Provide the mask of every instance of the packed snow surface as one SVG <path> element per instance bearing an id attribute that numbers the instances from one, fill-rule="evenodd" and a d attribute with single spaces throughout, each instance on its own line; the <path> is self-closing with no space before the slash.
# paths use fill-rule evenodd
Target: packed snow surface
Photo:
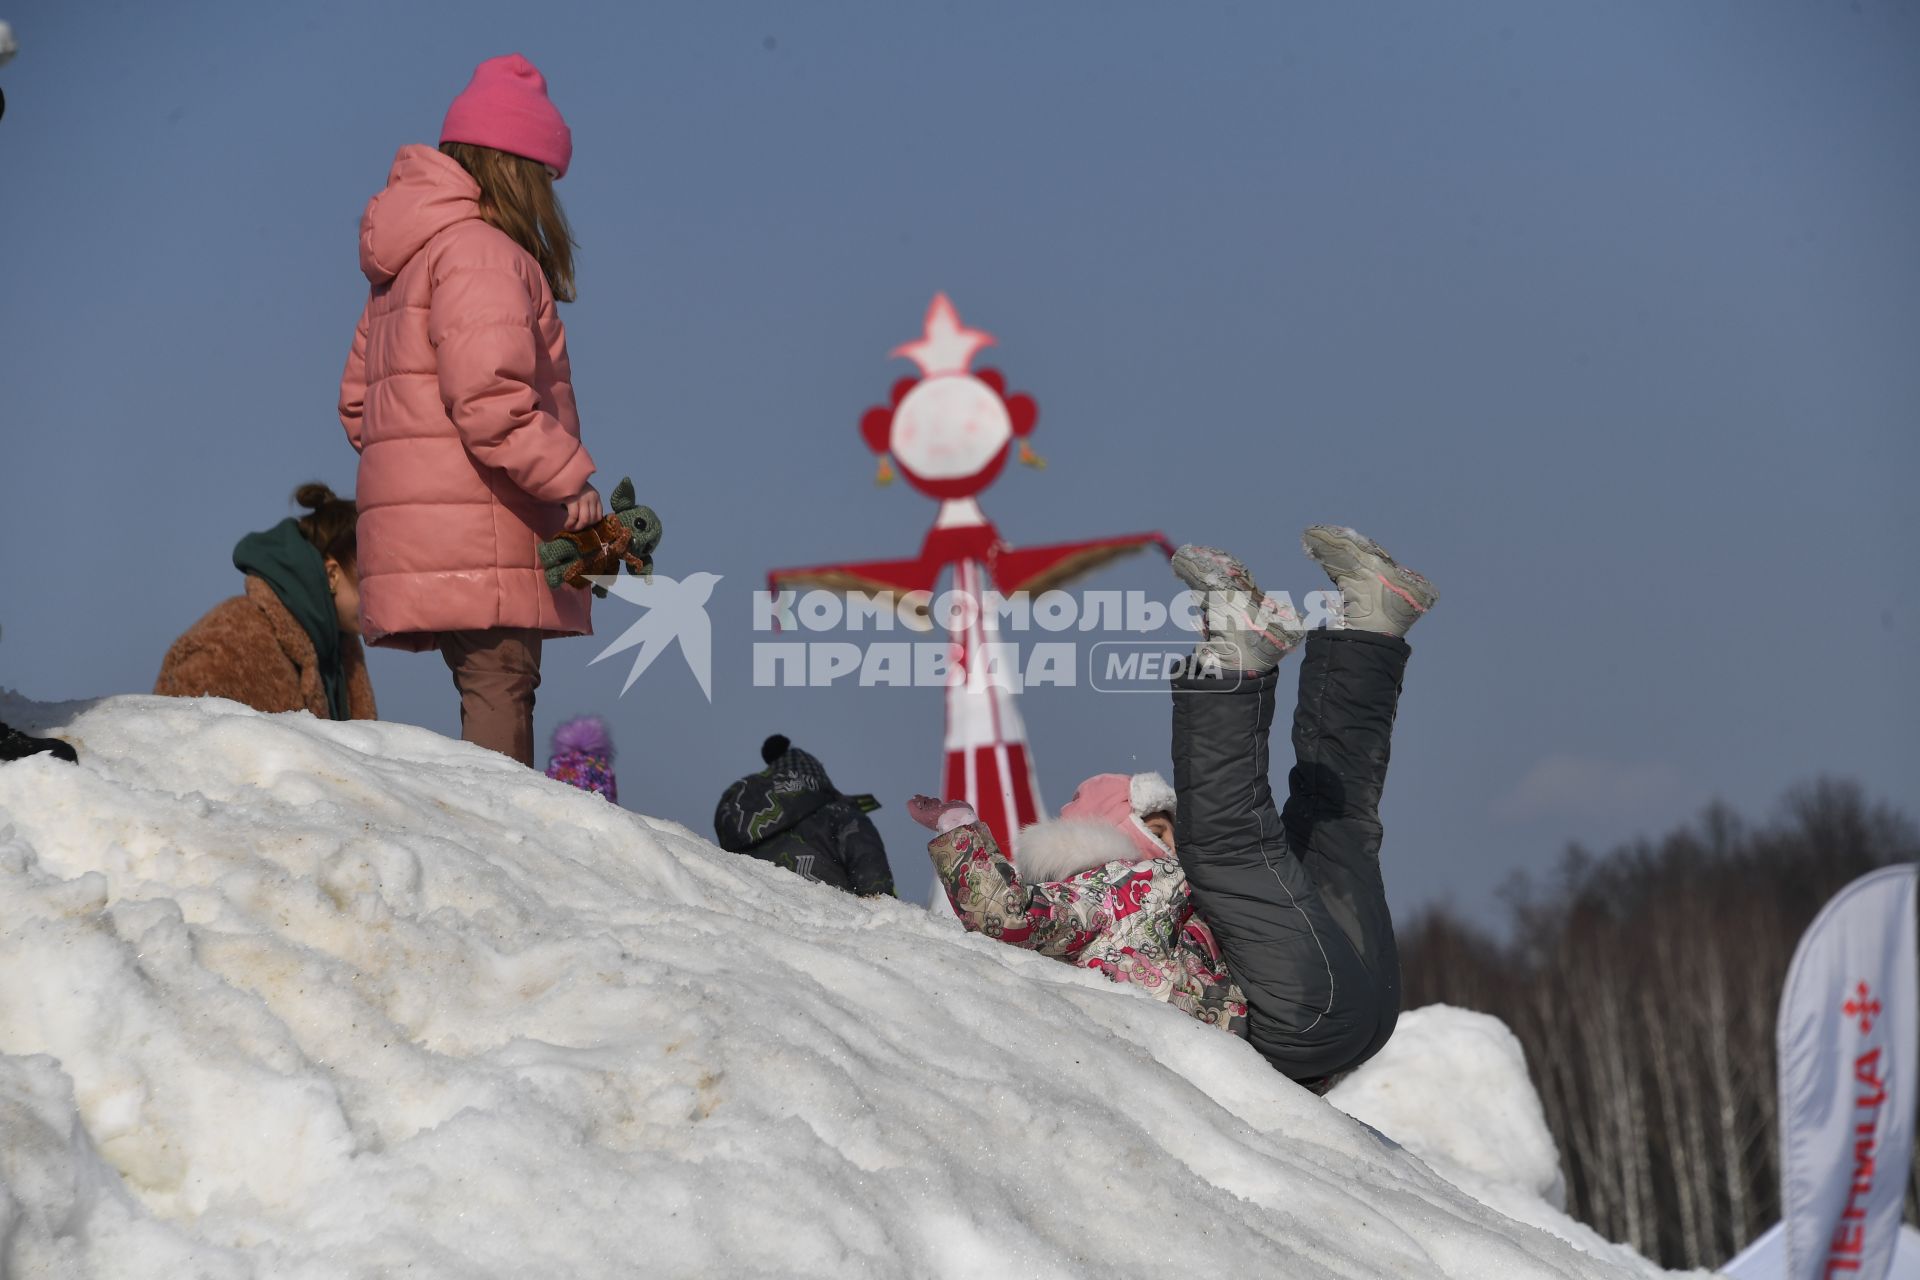
<path id="1" fill-rule="evenodd" d="M 1650 1274 L 1660 1274 L 1631 1249 L 1611 1243 L 1564 1214 L 1565 1180 L 1542 1106 L 1529 1078 L 1521 1044 L 1503 1022 L 1488 1015 L 1437 1004 L 1403 1014 L 1388 1045 L 1373 1059 L 1339 1083 L 1328 1098 L 1337 1107 L 1389 1137 L 1469 1194 L 1515 1219 L 1541 1227 L 1591 1253 Z"/>
<path id="2" fill-rule="evenodd" d="M 1591 1239 L 1545 1203 L 1551 1154 L 1512 1046 L 1494 1024 L 1463 1048 L 1447 1011 L 1414 1015 L 1379 1065 L 1344 1088 L 1342 1103 L 1393 1135 L 1390 1140 L 1277 1075 L 1247 1045 L 1095 975 L 974 936 L 912 904 L 845 897 L 417 727 L 259 715 L 227 702 L 127 697 L 62 708 L 0 697 L 0 716 L 74 740 L 81 766 L 37 759 L 0 767 L 0 1275 L 121 1277 L 1078 1276 L 1596 1277 L 1651 1273 L 1649 1265 Z M 1542 1226 L 1522 1225 L 1462 1191 L 1449 1177 Z"/>

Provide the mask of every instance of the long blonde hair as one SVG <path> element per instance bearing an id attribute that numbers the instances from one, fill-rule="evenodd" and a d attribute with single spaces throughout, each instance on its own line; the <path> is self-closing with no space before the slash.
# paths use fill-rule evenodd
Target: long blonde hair
<path id="1" fill-rule="evenodd" d="M 555 191 L 553 177 L 544 163 L 472 143 L 444 142 L 439 149 L 462 165 L 481 187 L 481 217 L 521 245 L 538 263 L 557 301 L 570 302 L 576 299 L 573 262 L 574 238 Z"/>

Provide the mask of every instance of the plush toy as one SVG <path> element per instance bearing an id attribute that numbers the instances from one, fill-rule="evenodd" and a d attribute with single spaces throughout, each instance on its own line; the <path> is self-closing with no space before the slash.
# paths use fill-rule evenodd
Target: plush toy
<path id="1" fill-rule="evenodd" d="M 604 598 L 608 593 L 604 587 L 590 582 L 593 577 L 616 575 L 623 563 L 632 574 L 651 577 L 652 554 L 661 539 L 662 523 L 650 508 L 636 504 L 634 487 L 630 477 L 624 477 L 609 495 L 610 514 L 586 529 L 566 531 L 538 546 L 538 556 L 549 586 L 589 586 L 596 596 Z"/>

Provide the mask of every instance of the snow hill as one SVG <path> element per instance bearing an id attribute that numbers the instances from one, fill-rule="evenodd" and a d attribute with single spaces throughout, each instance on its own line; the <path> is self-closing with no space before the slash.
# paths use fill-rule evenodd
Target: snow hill
<path id="1" fill-rule="evenodd" d="M 63 708 L 0 697 L 0 717 L 61 731 L 81 748 L 80 768 L 38 759 L 0 767 L 0 1276 L 192 1277 L 1003 1276 L 1590 1277 L 1658 1274 L 1551 1208 L 1558 1167 L 1511 1037 L 1491 1019 L 1440 1009 L 1411 1013 L 1388 1052 L 1335 1099 L 1393 1141 L 1281 1078 L 1245 1045 L 1093 975 L 982 939 L 907 903 L 858 901 L 718 849 L 679 826 L 641 818 L 483 752 L 413 727 L 262 716 L 226 702 L 125 697 Z"/>

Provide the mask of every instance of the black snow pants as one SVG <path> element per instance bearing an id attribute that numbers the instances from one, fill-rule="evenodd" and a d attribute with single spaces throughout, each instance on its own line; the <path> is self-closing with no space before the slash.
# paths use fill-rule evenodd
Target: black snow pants
<path id="1" fill-rule="evenodd" d="M 1222 947 L 1228 970 L 1249 1001 L 1248 1039 L 1283 1075 L 1311 1084 L 1364 1063 L 1387 1042 L 1399 1014 L 1400 965 L 1378 859 L 1382 835 L 1378 809 L 1389 761 L 1390 739 L 1409 647 L 1403 639 L 1368 632 L 1318 630 L 1305 643 L 1293 729 L 1295 759 L 1284 811 L 1276 811 L 1269 780 L 1269 738 L 1281 670 L 1255 678 L 1183 678 L 1174 682 L 1173 733 L 1178 853 L 1199 909 Z"/>

